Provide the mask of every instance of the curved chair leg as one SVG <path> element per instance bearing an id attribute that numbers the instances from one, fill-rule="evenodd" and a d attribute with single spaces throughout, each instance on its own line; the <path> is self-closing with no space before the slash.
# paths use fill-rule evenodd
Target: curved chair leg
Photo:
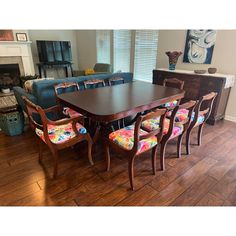
<path id="1" fill-rule="evenodd" d="M 92 156 L 92 145 L 93 143 L 91 138 L 88 134 L 87 138 L 88 146 L 88 158 L 91 165 L 95 165 L 94 164 Z"/>
<path id="2" fill-rule="evenodd" d="M 181 146 L 184 133 L 183 133 L 178 137 L 177 148 L 177 154 L 178 158 L 181 158 Z"/>
<path id="3" fill-rule="evenodd" d="M 193 130 L 187 130 L 186 135 L 186 152 L 188 156 L 191 152 L 190 149 L 190 143 L 191 131 Z"/>
<path id="4" fill-rule="evenodd" d="M 54 180 L 56 177 L 57 179 L 58 167 L 58 151 L 56 150 L 52 150 L 52 152 L 54 160 L 53 175 Z"/>
<path id="5" fill-rule="evenodd" d="M 203 124 L 201 124 L 200 126 L 199 124 L 198 133 L 198 146 L 200 146 L 202 141 L 201 141 L 203 126 Z"/>
<path id="6" fill-rule="evenodd" d="M 153 175 L 157 174 L 156 173 L 156 157 L 157 149 L 157 145 L 153 148 L 152 149 L 152 165 Z"/>
<path id="7" fill-rule="evenodd" d="M 128 165 L 129 177 L 131 188 L 133 191 L 134 189 L 134 170 L 133 166 L 134 164 L 134 160 L 135 156 L 134 156 L 130 158 L 129 161 Z"/>
<path id="8" fill-rule="evenodd" d="M 105 154 L 107 165 L 107 166 L 106 170 L 109 171 L 110 169 L 110 155 L 109 146 L 106 142 L 105 144 Z"/>
<path id="9" fill-rule="evenodd" d="M 167 141 L 164 141 L 162 142 L 161 143 L 160 156 L 160 160 L 161 170 L 165 170 L 165 152 Z"/>

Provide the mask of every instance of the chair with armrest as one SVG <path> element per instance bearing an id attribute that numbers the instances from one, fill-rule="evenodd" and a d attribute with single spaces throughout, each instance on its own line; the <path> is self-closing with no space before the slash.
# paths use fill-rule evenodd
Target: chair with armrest
<path id="1" fill-rule="evenodd" d="M 175 138 L 178 137 L 177 148 L 177 154 L 179 159 L 181 156 L 181 149 L 182 139 L 184 134 L 187 130 L 191 121 L 193 110 L 196 104 L 196 101 L 189 101 L 189 102 L 176 106 L 171 113 L 170 117 L 169 117 L 164 120 L 164 127 L 163 134 L 164 134 L 160 144 L 161 146 L 160 153 L 161 169 L 164 170 L 165 168 L 165 152 L 166 146 L 169 141 L 170 140 Z M 142 129 L 149 132 L 153 130 L 158 128 L 160 124 L 160 119 L 158 118 L 153 118 L 155 119 L 150 119 L 143 122 L 142 125 Z M 176 119 L 177 114 L 180 109 L 188 109 L 188 113 L 186 117 L 180 121 Z"/>
<path id="2" fill-rule="evenodd" d="M 182 90 L 183 90 L 184 85 L 184 81 L 174 78 L 168 78 L 163 81 L 163 86 L 167 87 L 176 88 Z M 178 105 L 179 105 L 181 100 L 175 100 L 170 102 L 169 102 L 164 105 L 164 107 L 169 108 L 173 108 Z"/>
<path id="3" fill-rule="evenodd" d="M 201 140 L 202 132 L 204 125 L 209 117 L 211 113 L 214 102 L 217 95 L 217 93 L 216 92 L 212 92 L 210 93 L 205 95 L 201 97 L 197 104 L 192 117 L 192 121 L 187 131 L 186 136 L 186 150 L 187 154 L 190 154 L 190 138 L 192 130 L 196 127 L 198 127 L 198 143 L 199 147 L 201 144 Z"/>
<path id="4" fill-rule="evenodd" d="M 29 122 L 31 127 L 36 134 L 39 138 L 39 162 L 43 161 L 42 160 L 42 143 L 44 142 L 49 148 L 53 156 L 54 161 L 54 165 L 53 178 L 57 178 L 58 166 L 58 151 L 68 147 L 73 146 L 79 142 L 84 141 L 84 140 L 88 142 L 88 158 L 92 166 L 93 164 L 92 156 L 91 154 L 92 144 L 92 140 L 89 134 L 85 128 L 78 122 L 78 117 L 66 118 L 54 121 L 48 119 L 46 115 L 48 112 L 52 112 L 61 113 L 61 107 L 57 106 L 51 107 L 47 109 L 43 109 L 39 106 L 34 104 L 25 97 L 22 97 L 26 105 L 27 114 L 29 118 Z M 41 123 L 35 121 L 35 115 L 40 115 Z"/>
<path id="5" fill-rule="evenodd" d="M 151 149 L 152 149 L 152 164 L 153 174 L 156 175 L 156 157 L 157 147 L 161 140 L 163 132 L 163 124 L 165 117 L 166 113 L 166 109 L 157 109 L 153 112 L 151 112 L 144 116 L 139 116 L 135 124 L 135 125 L 128 126 L 124 128 L 120 129 L 109 134 L 110 137 L 104 138 L 105 144 L 105 149 L 107 164 L 107 172 L 110 168 L 110 156 L 109 147 L 113 148 L 119 153 L 127 157 L 128 163 L 129 180 L 130 180 L 131 189 L 134 190 L 134 161 L 135 157 Z M 156 117 L 160 117 L 160 125 L 155 129 L 149 132 L 147 132 L 141 129 L 141 125 L 143 121 L 154 118 Z"/>
<path id="6" fill-rule="evenodd" d="M 56 99 L 59 106 L 60 104 L 60 103 L 57 97 L 57 95 L 64 93 L 69 92 L 79 91 L 79 87 L 77 83 L 75 82 L 68 82 L 66 83 L 62 83 L 54 85 L 54 90 L 56 95 Z M 81 122 L 83 123 L 82 119 L 83 117 L 83 115 L 79 113 L 68 107 L 63 107 L 63 114 L 72 118 L 73 117 L 80 117 Z"/>

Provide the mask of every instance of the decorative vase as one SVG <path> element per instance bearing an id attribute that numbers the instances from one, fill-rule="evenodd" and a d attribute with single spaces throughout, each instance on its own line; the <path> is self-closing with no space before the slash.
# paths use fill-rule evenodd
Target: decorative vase
<path id="1" fill-rule="evenodd" d="M 166 54 L 169 58 L 169 70 L 175 70 L 176 64 L 180 55 L 183 53 L 181 52 L 175 51 L 171 52 L 170 51 L 166 52 Z"/>

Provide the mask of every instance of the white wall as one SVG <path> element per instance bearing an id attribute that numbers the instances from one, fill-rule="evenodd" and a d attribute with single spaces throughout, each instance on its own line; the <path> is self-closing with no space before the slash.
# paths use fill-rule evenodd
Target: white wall
<path id="1" fill-rule="evenodd" d="M 211 65 L 203 64 L 199 64 L 183 63 L 183 54 L 179 58 L 175 69 L 184 69 L 189 70 L 202 69 L 206 69 L 209 67 L 217 67 L 217 72 L 227 74 L 232 74 L 236 75 L 236 63 L 235 59 L 236 51 L 236 30 L 218 30 L 217 32 L 216 41 L 213 53 L 212 61 Z M 168 58 L 165 53 L 167 51 L 181 51 L 184 53 L 185 42 L 187 30 L 160 30 L 159 33 L 157 68 L 168 68 Z M 226 111 L 226 118 L 232 120 L 236 121 L 236 107 L 235 103 L 236 99 L 236 84 L 231 90 L 231 91 Z"/>
<path id="2" fill-rule="evenodd" d="M 73 69 L 76 70 L 78 69 L 78 60 L 77 39 L 77 34 L 75 30 L 28 30 L 29 40 L 32 41 L 32 51 L 35 68 L 36 73 L 38 73 L 38 69 L 36 65 L 39 61 L 37 49 L 36 40 L 53 40 L 70 41 L 71 43 L 72 55 Z M 64 78 L 65 76 L 64 71 L 62 70 L 57 70 L 57 73 L 54 72 L 49 70 L 47 74 L 48 77 L 52 76 L 53 77 L 60 77 Z"/>

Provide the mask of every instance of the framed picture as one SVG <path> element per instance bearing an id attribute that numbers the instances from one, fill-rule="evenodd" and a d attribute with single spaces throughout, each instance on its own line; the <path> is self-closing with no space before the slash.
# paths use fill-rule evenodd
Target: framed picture
<path id="1" fill-rule="evenodd" d="M 183 60 L 183 62 L 201 64 L 211 64 L 211 63 L 214 47 L 216 40 L 216 30 L 188 30 L 187 33 L 185 46 L 185 50 Z"/>
<path id="2" fill-rule="evenodd" d="M 13 32 L 12 30 L 0 30 L 0 41 L 14 41 Z"/>
<path id="3" fill-rule="evenodd" d="M 16 37 L 17 41 L 27 41 L 27 34 L 25 33 L 16 33 Z"/>

